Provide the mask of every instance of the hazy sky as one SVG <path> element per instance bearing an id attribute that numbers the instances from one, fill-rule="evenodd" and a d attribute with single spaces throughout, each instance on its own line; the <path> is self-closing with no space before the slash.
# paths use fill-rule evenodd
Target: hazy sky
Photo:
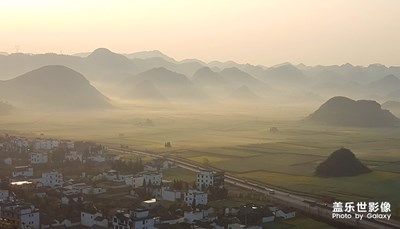
<path id="1" fill-rule="evenodd" d="M 264 64 L 268 66 L 284 62 L 312 64 L 341 64 L 347 62 L 364 65 L 377 62 L 389 65 L 400 65 L 400 0 L 303 0 L 251 0 L 247 1 L 189 0 L 142 1 L 125 0 L 0 0 L 0 51 L 15 52 L 17 44 L 22 52 L 36 53 L 53 52 L 67 54 L 92 51 L 99 47 L 105 47 L 117 52 L 131 52 L 157 49 L 179 60 L 187 58 L 198 58 L 206 61 L 217 60 L 232 60 L 242 63 Z"/>

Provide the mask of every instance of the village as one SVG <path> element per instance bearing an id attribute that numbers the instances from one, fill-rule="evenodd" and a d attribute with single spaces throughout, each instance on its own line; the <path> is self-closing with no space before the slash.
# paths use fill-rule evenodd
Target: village
<path id="1" fill-rule="evenodd" d="M 232 191 L 224 182 L 224 172 L 200 170 L 191 182 L 182 180 L 177 176 L 169 180 L 162 175 L 180 168 L 171 161 L 160 159 L 143 159 L 136 155 L 121 155 L 101 145 L 91 142 L 10 136 L 6 134 L 0 138 L 0 155 L 2 159 L 0 169 L 0 228 L 32 228 L 36 229 L 53 228 L 137 229 L 168 228 L 262 229 L 267 227 L 268 223 L 281 222 L 296 217 L 296 212 L 286 206 L 278 206 L 269 202 L 267 197 L 239 190 Z M 241 203 L 229 205 L 229 200 L 234 196 L 245 200 Z"/>

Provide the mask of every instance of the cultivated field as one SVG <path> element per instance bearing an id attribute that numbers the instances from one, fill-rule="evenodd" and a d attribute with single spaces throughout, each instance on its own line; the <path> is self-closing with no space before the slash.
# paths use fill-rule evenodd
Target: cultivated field
<path id="1" fill-rule="evenodd" d="M 205 107 L 183 107 L 183 105 L 169 105 L 154 107 L 124 104 L 123 108 L 107 112 L 71 114 L 42 114 L 26 112 L 9 116 L 0 116 L 0 120 L 2 132 L 14 131 L 35 137 L 52 137 L 81 140 L 93 140 L 103 144 L 119 146 L 127 145 L 133 148 L 184 157 L 199 163 L 204 163 L 250 179 L 298 191 L 334 196 L 351 201 L 364 200 L 391 201 L 394 208 L 399 209 L 400 199 L 398 193 L 400 189 L 400 128 L 388 128 L 376 129 L 311 126 L 299 121 L 316 108 L 315 106 L 264 106 L 241 106 L 221 107 L 216 104 Z M 332 152 L 342 146 L 350 149 L 374 172 L 360 176 L 345 178 L 318 178 L 313 175 L 315 167 Z M 168 141 L 172 142 L 172 148 L 164 148 L 164 143 Z M 273 133 L 268 130 L 273 126 L 278 128 L 279 132 Z M 151 119 L 150 125 L 146 120 Z M 174 177 L 173 173 L 168 177 Z"/>

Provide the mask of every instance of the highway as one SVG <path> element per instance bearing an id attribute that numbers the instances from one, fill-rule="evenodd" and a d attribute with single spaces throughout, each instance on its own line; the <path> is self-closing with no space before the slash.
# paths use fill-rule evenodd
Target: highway
<path id="1" fill-rule="evenodd" d="M 304 196 L 304 193 L 298 193 L 267 185 L 245 180 L 245 179 L 225 173 L 225 182 L 233 185 L 257 192 L 269 196 L 272 202 L 278 203 L 281 205 L 285 205 L 319 218 L 323 218 L 329 221 L 343 224 L 344 225 L 351 226 L 357 228 L 363 228 L 367 229 L 371 228 L 375 229 L 383 229 L 400 228 L 400 223 L 393 220 L 381 220 L 367 219 L 366 214 L 362 220 L 355 219 L 354 216 L 350 219 L 336 219 L 333 221 L 332 216 L 332 206 L 321 202 L 317 199 L 308 196 Z M 163 156 L 147 152 L 135 150 L 130 150 L 115 148 L 109 148 L 110 150 L 122 152 L 128 152 L 140 155 L 153 157 L 154 158 L 160 158 L 174 162 L 178 166 L 185 169 L 196 172 L 203 170 L 209 170 L 222 171 L 217 169 L 202 165 L 196 164 L 193 162 L 181 158 L 170 156 Z"/>

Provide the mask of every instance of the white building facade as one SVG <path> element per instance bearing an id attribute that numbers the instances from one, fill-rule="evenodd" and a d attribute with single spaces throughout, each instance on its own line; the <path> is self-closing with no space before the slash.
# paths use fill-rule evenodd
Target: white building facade
<path id="1" fill-rule="evenodd" d="M 195 206 L 200 205 L 206 205 L 208 202 L 208 194 L 204 192 L 196 190 L 190 189 L 185 193 L 184 198 L 184 202 L 189 206 L 193 205 L 194 202 Z"/>
<path id="2" fill-rule="evenodd" d="M 59 171 L 51 171 L 53 172 L 48 172 L 42 173 L 42 178 L 39 179 L 39 182 L 43 184 L 42 185 L 46 187 L 57 188 L 62 187 L 64 182 L 63 181 L 63 174 L 58 172 Z"/>
<path id="3" fill-rule="evenodd" d="M 33 153 L 31 154 L 31 158 L 30 160 L 31 164 L 44 164 L 48 163 L 48 154 L 46 153 Z"/>
<path id="4" fill-rule="evenodd" d="M 196 185 L 196 186 L 198 190 L 204 190 L 210 187 L 218 187 L 222 188 L 224 184 L 224 174 L 222 173 L 211 171 L 201 171 L 197 174 Z"/>

